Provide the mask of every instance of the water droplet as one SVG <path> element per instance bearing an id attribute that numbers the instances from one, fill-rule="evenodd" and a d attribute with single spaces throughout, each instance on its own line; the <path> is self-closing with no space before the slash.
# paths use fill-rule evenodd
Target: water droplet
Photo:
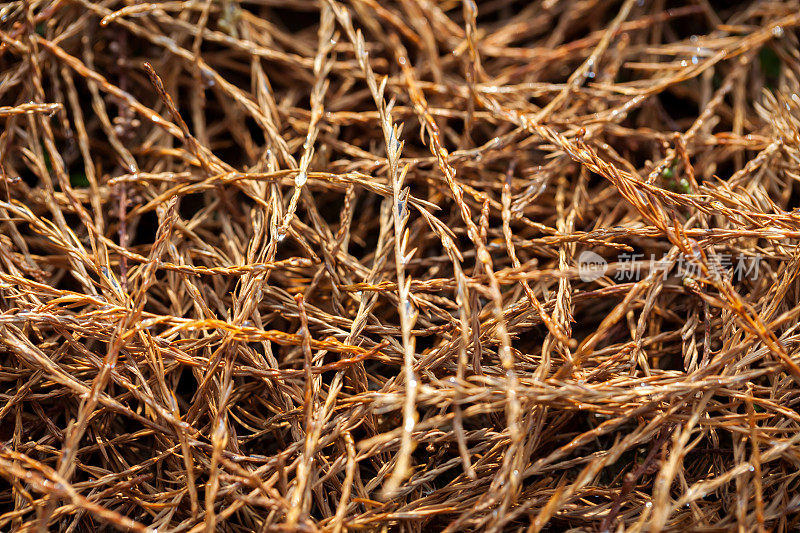
<path id="1" fill-rule="evenodd" d="M 699 60 L 697 56 L 692 56 L 691 61 L 694 65 L 698 64 Z"/>
<path id="2" fill-rule="evenodd" d="M 685 60 L 682 60 L 680 64 L 683 68 L 684 67 L 688 65 L 688 62 Z"/>
<path id="3" fill-rule="evenodd" d="M 399 151 L 400 147 L 400 143 L 396 136 L 395 130 L 392 128 L 390 132 L 388 146 L 390 153 L 389 155 L 394 155 Z"/>
<path id="4" fill-rule="evenodd" d="M 780 26 L 775 26 L 772 30 L 772 34 L 777 38 L 779 38 L 783 36 L 784 35 L 784 31 L 782 27 Z"/>
<path id="5" fill-rule="evenodd" d="M 650 508 L 652 508 L 653 504 L 651 501 L 649 501 L 645 503 L 645 507 L 649 509 Z"/>
<path id="6" fill-rule="evenodd" d="M 595 60 L 591 59 L 587 62 L 587 70 L 586 75 L 585 73 L 586 78 L 591 79 L 595 78 L 596 74 L 594 70 L 594 61 Z"/>
<path id="7" fill-rule="evenodd" d="M 754 466 L 750 465 L 748 469 L 750 472 L 754 472 L 755 470 Z"/>
<path id="8" fill-rule="evenodd" d="M 201 72 L 201 77 L 203 88 L 208 88 L 212 87 L 216 84 L 214 73 L 210 70 L 206 68 L 202 68 L 200 72 Z"/>
<path id="9" fill-rule="evenodd" d="M 303 187 L 306 184 L 307 180 L 307 174 L 305 171 L 301 171 L 295 178 L 295 186 L 299 188 Z"/>

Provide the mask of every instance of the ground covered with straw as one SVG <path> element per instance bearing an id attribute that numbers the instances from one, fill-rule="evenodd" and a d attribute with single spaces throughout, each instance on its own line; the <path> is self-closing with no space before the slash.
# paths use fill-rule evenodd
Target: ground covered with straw
<path id="1" fill-rule="evenodd" d="M 800 249 L 800 6 L 797 1 L 513 0 L 197 0 L 151 3 L 85 0 L 27 0 L 0 5 L 0 531 L 394 531 L 786 531 L 798 528 L 800 504 Z"/>

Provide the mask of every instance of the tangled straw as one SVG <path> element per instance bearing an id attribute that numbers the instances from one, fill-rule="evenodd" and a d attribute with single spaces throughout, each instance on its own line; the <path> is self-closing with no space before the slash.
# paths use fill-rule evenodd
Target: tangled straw
<path id="1" fill-rule="evenodd" d="M 636 0 L 493 1 L 215 0 L 128 3 L 87 0 L 31 0 L 0 4 L 0 377 L 1 531 L 82 531 L 110 527 L 141 532 L 428 530 L 533 531 L 796 530 L 800 507 L 800 358 L 800 213 L 800 6 L 796 0 L 747 2 Z"/>

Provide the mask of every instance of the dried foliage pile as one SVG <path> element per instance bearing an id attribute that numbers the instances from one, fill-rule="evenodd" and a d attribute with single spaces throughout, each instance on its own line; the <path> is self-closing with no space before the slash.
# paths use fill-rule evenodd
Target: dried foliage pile
<path id="1" fill-rule="evenodd" d="M 800 506 L 800 330 L 800 186 L 800 7 L 797 1 L 709 2 L 554 0 L 521 1 L 207 0 L 154 3 L 82 0 L 28 0 L 0 4 L 0 452 L 0 530 L 91 531 L 111 525 L 131 531 L 430 530 L 633 531 L 702 528 L 785 531 L 797 526 Z M 605 273 L 581 268 L 581 256 L 610 262 Z"/>

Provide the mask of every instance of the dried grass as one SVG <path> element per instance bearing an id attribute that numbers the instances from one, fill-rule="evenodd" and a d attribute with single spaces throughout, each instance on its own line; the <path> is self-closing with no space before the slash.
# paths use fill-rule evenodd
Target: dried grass
<path id="1" fill-rule="evenodd" d="M 800 306 L 800 171 L 800 6 L 797 1 L 709 2 L 563 0 L 456 2 L 347 0 L 167 1 L 161 3 L 31 0 L 0 4 L 0 397 L 0 531 L 89 531 L 110 526 L 132 531 L 421 530 L 637 531 L 692 530 L 785 531 L 798 527 L 800 442 Z M 588 281 L 578 259 L 589 250 L 611 262 L 605 276 Z M 758 268 L 745 277 L 726 257 Z M 644 266 L 628 278 L 633 252 Z"/>

